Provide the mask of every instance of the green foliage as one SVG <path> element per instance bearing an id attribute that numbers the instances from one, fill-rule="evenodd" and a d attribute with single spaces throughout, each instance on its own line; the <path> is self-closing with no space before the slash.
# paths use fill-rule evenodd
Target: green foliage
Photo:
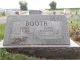
<path id="1" fill-rule="evenodd" d="M 21 1 L 19 2 L 20 6 L 20 9 L 24 11 L 28 10 L 27 7 L 27 2 L 23 1 Z"/>
<path id="2" fill-rule="evenodd" d="M 73 17 L 70 17 L 68 22 L 69 24 L 69 28 L 73 29 L 75 31 L 79 29 L 80 29 L 80 23 L 75 16 L 71 16 Z"/>
<path id="3" fill-rule="evenodd" d="M 51 9 L 51 10 L 55 10 L 56 8 L 56 2 L 52 1 L 49 5 Z"/>
<path id="4" fill-rule="evenodd" d="M 33 57 L 29 57 L 25 55 L 21 54 L 16 54 L 18 53 L 13 54 L 15 53 L 10 53 L 5 50 L 7 49 L 0 49 L 0 60 L 39 60 L 37 58 Z"/>
<path id="5" fill-rule="evenodd" d="M 80 34 L 80 20 L 79 22 L 75 16 L 71 16 L 73 17 L 70 17 L 68 21 L 69 29 L 70 37 L 74 40 L 75 40 L 79 41 L 80 39 L 79 32 Z"/>
<path id="6" fill-rule="evenodd" d="M 3 39 L 4 36 L 5 24 L 0 24 L 0 40 Z"/>

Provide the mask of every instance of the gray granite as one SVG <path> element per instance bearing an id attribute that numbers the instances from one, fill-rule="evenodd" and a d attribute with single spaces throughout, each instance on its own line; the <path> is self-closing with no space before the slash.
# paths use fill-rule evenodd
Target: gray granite
<path id="1" fill-rule="evenodd" d="M 32 15 L 24 16 L 20 16 L 16 15 L 18 16 L 12 16 L 8 17 L 7 25 L 6 29 L 7 27 L 6 32 L 4 38 L 4 46 L 15 46 L 19 47 L 17 46 L 22 46 L 26 47 L 28 44 L 28 46 L 37 45 L 37 47 L 40 45 L 69 45 L 70 43 L 68 32 L 66 17 L 63 15 Z"/>

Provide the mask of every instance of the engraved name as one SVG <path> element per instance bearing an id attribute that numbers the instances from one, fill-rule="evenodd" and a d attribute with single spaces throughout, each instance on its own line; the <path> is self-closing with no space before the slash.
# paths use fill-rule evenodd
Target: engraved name
<path id="1" fill-rule="evenodd" d="M 47 26 L 48 22 L 47 24 L 47 21 L 26 21 L 26 26 Z"/>

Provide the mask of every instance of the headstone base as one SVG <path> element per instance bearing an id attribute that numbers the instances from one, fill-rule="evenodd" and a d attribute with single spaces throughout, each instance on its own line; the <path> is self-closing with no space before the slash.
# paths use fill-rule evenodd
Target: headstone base
<path id="1" fill-rule="evenodd" d="M 36 47 L 34 48 L 7 48 L 6 50 L 11 53 L 18 53 L 25 54 L 25 55 L 37 57 L 42 58 L 48 58 L 51 59 L 49 58 L 53 59 L 51 58 L 58 59 L 56 58 L 67 59 L 79 59 L 80 57 L 80 48 L 76 47 L 52 47 L 42 48 L 38 47 L 40 48 Z"/>

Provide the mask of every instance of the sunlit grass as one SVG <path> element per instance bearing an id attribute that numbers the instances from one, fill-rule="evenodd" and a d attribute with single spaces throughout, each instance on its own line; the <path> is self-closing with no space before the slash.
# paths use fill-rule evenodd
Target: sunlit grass
<path id="1" fill-rule="evenodd" d="M 14 53 L 10 53 L 6 51 L 6 49 L 0 49 L 0 60 L 44 60 L 44 59 L 39 59 L 35 57 L 29 57 L 27 55 L 19 54 L 16 53 L 15 55 Z M 45 60 L 47 60 L 45 59 Z"/>
<path id="2" fill-rule="evenodd" d="M 76 30 L 80 28 L 80 20 L 79 22 L 75 16 L 73 16 L 69 18 L 68 22 L 69 28 L 75 29 Z"/>
<path id="3" fill-rule="evenodd" d="M 4 35 L 5 28 L 5 24 L 0 24 L 0 40 L 3 39 Z"/>
<path id="4" fill-rule="evenodd" d="M 78 18 L 75 16 L 71 16 L 68 21 L 69 30 L 69 34 L 72 40 L 76 41 L 80 41 L 80 35 L 79 37 L 80 29 L 80 21 L 76 19 Z"/>

